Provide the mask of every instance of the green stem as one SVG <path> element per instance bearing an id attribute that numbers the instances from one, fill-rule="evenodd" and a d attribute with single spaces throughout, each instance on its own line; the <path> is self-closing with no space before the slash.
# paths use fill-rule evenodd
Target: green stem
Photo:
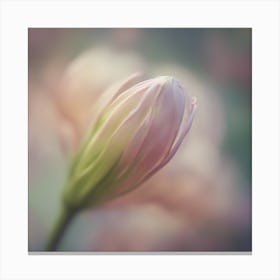
<path id="1" fill-rule="evenodd" d="M 65 208 L 63 208 L 61 213 L 55 224 L 53 229 L 49 237 L 46 247 L 46 251 L 56 251 L 59 244 L 64 234 L 66 229 L 69 225 L 75 215 L 75 212 Z"/>

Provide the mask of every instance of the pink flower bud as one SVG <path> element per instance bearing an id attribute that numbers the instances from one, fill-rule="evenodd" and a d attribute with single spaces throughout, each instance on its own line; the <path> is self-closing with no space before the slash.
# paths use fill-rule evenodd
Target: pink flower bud
<path id="1" fill-rule="evenodd" d="M 112 93 L 108 93 L 101 99 L 98 116 L 73 163 L 65 193 L 65 202 L 72 207 L 88 207 L 106 199 L 120 195 L 137 187 L 164 166 L 174 155 L 191 127 L 196 107 L 196 100 L 190 97 L 177 80 L 171 77 L 163 76 L 141 82 L 131 86 L 132 82 L 139 77 L 133 76 Z"/>

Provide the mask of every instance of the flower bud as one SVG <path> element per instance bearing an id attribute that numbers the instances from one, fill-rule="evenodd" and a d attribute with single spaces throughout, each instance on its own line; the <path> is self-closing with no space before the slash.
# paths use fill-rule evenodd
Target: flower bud
<path id="1" fill-rule="evenodd" d="M 191 127 L 196 107 L 196 100 L 190 97 L 176 79 L 166 76 L 162 76 L 141 82 L 131 86 L 136 76 L 132 76 L 111 94 L 107 94 L 103 97 L 97 119 L 93 125 L 73 162 L 70 172 L 64 195 L 66 206 L 74 208 L 86 208 L 106 200 L 125 193 L 137 187 L 165 165 L 174 155 Z"/>

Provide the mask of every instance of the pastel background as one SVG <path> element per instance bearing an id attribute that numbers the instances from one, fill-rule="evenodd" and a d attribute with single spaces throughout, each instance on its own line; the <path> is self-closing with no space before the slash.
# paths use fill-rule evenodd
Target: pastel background
<path id="1" fill-rule="evenodd" d="M 60 210 L 60 198 L 69 164 L 94 113 L 92 108 L 107 87 L 135 72 L 143 72 L 147 79 L 160 75 L 170 75 L 176 77 L 198 101 L 197 113 L 191 130 L 175 157 L 159 172 L 135 191 L 112 201 L 96 209 L 82 212 L 74 220 L 63 239 L 59 251 L 157 251 L 251 251 L 251 105 L 252 96 L 251 81 L 251 29 L 84 29 L 30 28 L 28 34 L 29 125 L 28 130 L 29 182 L 28 237 L 29 251 L 43 251 L 47 236 Z"/>

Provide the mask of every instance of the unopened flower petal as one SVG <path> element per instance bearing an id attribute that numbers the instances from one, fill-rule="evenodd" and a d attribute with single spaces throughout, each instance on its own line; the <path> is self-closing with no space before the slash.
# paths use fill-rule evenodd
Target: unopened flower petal
<path id="1" fill-rule="evenodd" d="M 196 102 L 186 92 L 177 80 L 171 77 L 163 76 L 133 84 L 137 76 L 132 76 L 125 83 L 109 94 L 105 94 L 104 99 L 101 103 L 99 114 L 80 150 L 72 166 L 68 184 L 65 191 L 65 201 L 71 207 L 87 207 L 133 189 L 146 180 L 166 164 L 174 155 L 191 127 L 196 107 Z"/>

